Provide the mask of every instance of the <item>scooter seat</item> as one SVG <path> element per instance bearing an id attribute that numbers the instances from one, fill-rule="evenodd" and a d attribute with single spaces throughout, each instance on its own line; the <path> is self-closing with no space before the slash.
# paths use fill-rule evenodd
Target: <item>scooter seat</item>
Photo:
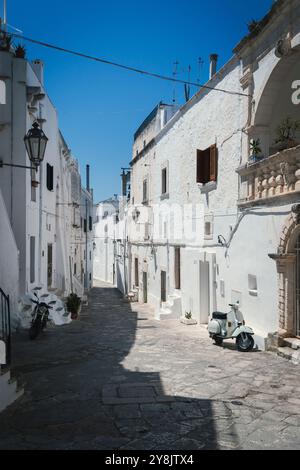
<path id="1" fill-rule="evenodd" d="M 212 317 L 213 319 L 220 320 L 227 320 L 227 315 L 226 313 L 218 312 L 213 312 Z"/>

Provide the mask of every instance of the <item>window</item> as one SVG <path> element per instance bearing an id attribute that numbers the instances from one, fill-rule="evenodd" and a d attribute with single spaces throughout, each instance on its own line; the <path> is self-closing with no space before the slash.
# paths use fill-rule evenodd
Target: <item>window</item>
<path id="1" fill-rule="evenodd" d="M 92 231 L 93 227 L 92 221 L 92 217 L 90 215 L 89 220 L 89 231 Z"/>
<path id="2" fill-rule="evenodd" d="M 148 183 L 146 178 L 143 182 L 143 203 L 147 203 L 148 201 Z"/>
<path id="3" fill-rule="evenodd" d="M 91 250 L 89 253 L 89 259 L 91 260 L 92 259 Z"/>
<path id="4" fill-rule="evenodd" d="M 209 240 L 213 239 L 213 216 L 211 215 L 206 215 L 204 219 L 204 239 Z"/>
<path id="5" fill-rule="evenodd" d="M 249 274 L 248 277 L 248 286 L 249 294 L 253 296 L 257 296 L 258 294 L 257 277 L 254 275 Z"/>
<path id="6" fill-rule="evenodd" d="M 139 273 L 138 258 L 135 258 L 135 285 L 137 288 L 139 285 Z"/>
<path id="7" fill-rule="evenodd" d="M 218 160 L 218 153 L 216 145 L 213 145 L 207 149 L 203 151 L 201 150 L 197 150 L 197 172 L 196 179 L 197 183 L 206 184 L 210 182 L 217 182 Z"/>
<path id="8" fill-rule="evenodd" d="M 82 229 L 83 223 L 83 219 L 81 216 L 80 222 L 80 226 Z"/>
<path id="9" fill-rule="evenodd" d="M 84 219 L 84 232 L 87 232 L 87 221 L 88 220 Z"/>
<path id="10" fill-rule="evenodd" d="M 74 275 L 76 275 L 76 272 L 77 268 L 76 263 L 74 263 Z"/>
<path id="11" fill-rule="evenodd" d="M 175 289 L 181 289 L 181 270 L 180 251 L 180 247 L 175 247 L 174 255 L 175 259 L 174 258 L 175 276 Z"/>
<path id="12" fill-rule="evenodd" d="M 167 193 L 167 169 L 166 167 L 162 169 L 162 195 L 168 194 Z"/>
<path id="13" fill-rule="evenodd" d="M 47 178 L 46 182 L 47 188 L 50 192 L 51 191 L 53 190 L 53 166 L 48 163 L 47 164 Z"/>
<path id="14" fill-rule="evenodd" d="M 36 237 L 32 236 L 30 238 L 30 283 L 34 283 L 35 281 L 35 238 Z"/>

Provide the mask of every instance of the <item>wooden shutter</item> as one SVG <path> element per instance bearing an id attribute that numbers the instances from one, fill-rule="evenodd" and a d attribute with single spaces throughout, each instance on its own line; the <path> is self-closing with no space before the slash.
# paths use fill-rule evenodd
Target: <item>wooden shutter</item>
<path id="1" fill-rule="evenodd" d="M 216 144 L 210 147 L 210 181 L 217 181 L 218 165 L 218 150 Z"/>
<path id="2" fill-rule="evenodd" d="M 50 191 L 54 190 L 53 189 L 54 182 L 53 177 L 53 166 L 47 163 L 47 180 L 46 185 L 47 183 L 47 189 Z"/>
<path id="3" fill-rule="evenodd" d="M 197 167 L 196 182 L 199 183 L 205 183 L 205 151 L 197 150 Z"/>

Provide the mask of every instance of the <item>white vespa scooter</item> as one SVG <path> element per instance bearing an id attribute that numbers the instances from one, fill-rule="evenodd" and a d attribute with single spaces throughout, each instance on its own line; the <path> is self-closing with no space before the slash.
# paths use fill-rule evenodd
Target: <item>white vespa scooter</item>
<path id="1" fill-rule="evenodd" d="M 239 309 L 239 303 L 235 304 L 229 304 L 232 310 L 228 313 L 214 312 L 208 326 L 208 330 L 210 337 L 214 340 L 217 345 L 222 345 L 223 340 L 236 338 L 236 345 L 238 350 L 244 352 L 248 352 L 252 350 L 254 346 L 253 331 L 250 327 L 246 326 L 243 316 Z"/>

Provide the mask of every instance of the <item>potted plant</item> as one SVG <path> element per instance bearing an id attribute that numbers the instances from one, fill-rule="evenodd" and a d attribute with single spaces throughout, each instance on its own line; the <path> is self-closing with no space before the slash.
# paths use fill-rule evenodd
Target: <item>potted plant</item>
<path id="1" fill-rule="evenodd" d="M 286 149 L 291 148 L 299 144 L 296 140 L 296 134 L 300 129 L 300 120 L 294 120 L 289 116 L 283 120 L 279 125 L 276 130 L 277 137 L 275 141 L 276 148 L 280 151 Z"/>
<path id="2" fill-rule="evenodd" d="M 20 58 L 24 59 L 26 55 L 26 51 L 25 47 L 20 44 L 16 47 L 15 52 L 15 56 L 16 58 Z"/>
<path id="3" fill-rule="evenodd" d="M 252 139 L 250 142 L 250 156 L 249 161 L 253 163 L 254 163 L 261 160 L 263 157 L 260 145 L 260 139 Z"/>
<path id="4" fill-rule="evenodd" d="M 185 315 L 185 316 L 180 318 L 181 323 L 185 324 L 186 325 L 193 325 L 197 324 L 197 322 L 196 320 L 192 318 L 192 313 L 191 311 L 187 312 L 186 310 Z"/>
<path id="5" fill-rule="evenodd" d="M 0 35 L 0 50 L 5 51 L 10 51 L 10 50 L 12 43 L 12 36 L 5 32 L 2 32 Z"/>
<path id="6" fill-rule="evenodd" d="M 75 293 L 71 293 L 67 298 L 66 304 L 68 312 L 72 313 L 71 314 L 71 318 L 75 320 L 78 316 L 79 308 L 80 310 L 81 301 L 80 297 Z"/>

